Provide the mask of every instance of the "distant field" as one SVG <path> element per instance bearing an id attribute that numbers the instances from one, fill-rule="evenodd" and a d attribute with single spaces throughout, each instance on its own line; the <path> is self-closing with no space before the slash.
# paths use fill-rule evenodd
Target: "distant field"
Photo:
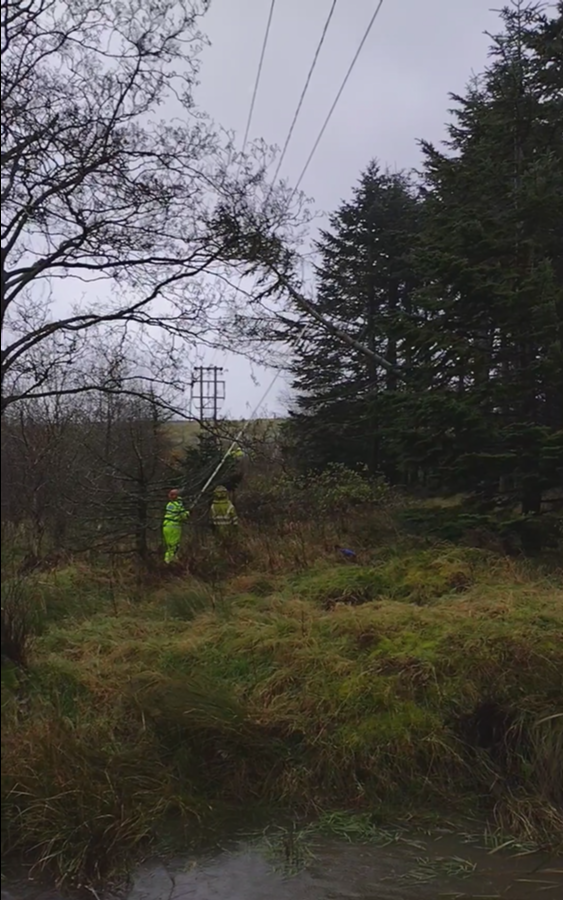
<path id="1" fill-rule="evenodd" d="M 169 437 L 175 449 L 181 449 L 194 445 L 201 430 L 200 422 L 190 421 L 171 421 L 165 425 L 165 431 Z M 263 434 L 269 430 L 275 430 L 285 420 L 280 418 L 274 419 L 256 419 L 248 423 L 244 420 L 220 421 L 218 425 L 218 433 L 235 436 L 246 424 L 249 434 L 258 435 Z"/>

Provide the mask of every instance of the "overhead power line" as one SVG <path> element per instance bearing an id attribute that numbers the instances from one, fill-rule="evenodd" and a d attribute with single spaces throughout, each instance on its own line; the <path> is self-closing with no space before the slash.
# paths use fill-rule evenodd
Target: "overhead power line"
<path id="1" fill-rule="evenodd" d="M 338 103 L 368 37 L 375 22 L 383 4 L 383 0 L 379 0 L 374 12 L 339 89 L 315 142 L 307 160 L 293 189 L 292 197 L 298 189 L 306 173 L 316 151 Z"/>
<path id="2" fill-rule="evenodd" d="M 277 0 L 272 0 L 266 27 L 259 63 L 249 112 L 243 143 L 243 153 L 247 143 L 249 134 L 257 95 L 260 81 L 263 64 L 269 36 L 272 19 L 275 6 Z"/>
<path id="3" fill-rule="evenodd" d="M 273 184 L 277 179 L 278 175 L 284 160 L 297 121 L 313 74 L 332 18 L 337 4 L 338 0 L 332 0 L 331 6 L 323 27 L 321 35 L 302 91 L 290 127 L 273 179 Z"/>
<path id="4" fill-rule="evenodd" d="M 276 0 L 271 0 L 271 3 L 266 26 L 258 67 L 250 107 L 242 147 L 242 153 L 245 150 L 249 135 L 257 96 L 260 82 L 263 65 L 269 37 L 273 15 L 276 3 Z M 241 290 L 240 289 L 244 275 L 240 276 L 237 290 Z"/>
<path id="5" fill-rule="evenodd" d="M 262 396 L 256 405 L 249 418 L 242 425 L 240 429 L 224 454 L 202 486 L 199 490 L 191 506 L 192 509 L 211 484 L 221 470 L 230 454 L 238 444 L 251 423 L 255 418 L 282 373 L 282 369 L 278 369 L 271 380 Z M 303 328 L 299 339 L 302 339 L 305 334 L 307 329 Z"/>

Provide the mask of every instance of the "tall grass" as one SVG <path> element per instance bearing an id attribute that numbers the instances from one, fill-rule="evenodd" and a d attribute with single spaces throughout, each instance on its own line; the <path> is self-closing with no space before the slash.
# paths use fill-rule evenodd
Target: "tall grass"
<path id="1" fill-rule="evenodd" d="M 27 647 L 28 672 L 14 684 L 2 683 L 2 746 L 3 852 L 32 852 L 38 868 L 49 868 L 62 880 L 98 880 L 119 869 L 155 836 L 164 818 L 174 815 L 190 829 L 223 804 L 274 804 L 309 813 L 345 807 L 369 813 L 384 807 L 413 810 L 430 806 L 484 807 L 496 821 L 522 837 L 554 847 L 563 835 L 561 755 L 563 751 L 563 585 L 557 573 L 543 577 L 525 564 L 486 551 L 415 541 L 405 548 L 383 540 L 357 542 L 358 565 L 347 566 L 334 551 L 337 535 L 328 524 L 319 534 L 308 522 L 284 535 L 251 529 L 229 553 L 219 578 L 209 539 L 199 540 L 199 572 L 134 591 L 124 574 L 118 584 L 82 567 L 40 576 L 46 627 Z"/>
<path id="2" fill-rule="evenodd" d="M 155 822 L 182 802 L 168 768 L 155 752 L 154 744 L 140 731 L 121 742 L 104 722 L 72 726 L 63 718 L 52 715 L 37 721 L 33 729 L 10 735 L 3 750 L 2 773 L 3 844 L 13 852 L 33 852 L 35 868 L 52 870 L 59 879 L 76 882 L 97 881 L 128 862 L 134 852 L 152 833 Z"/>

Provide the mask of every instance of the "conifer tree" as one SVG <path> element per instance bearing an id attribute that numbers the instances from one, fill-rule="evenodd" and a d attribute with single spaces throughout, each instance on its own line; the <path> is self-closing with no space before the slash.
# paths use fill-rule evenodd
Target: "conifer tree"
<path id="1" fill-rule="evenodd" d="M 320 315 L 398 367 L 400 378 L 322 328 L 313 334 L 308 347 L 297 355 L 293 374 L 298 403 L 293 418 L 293 434 L 305 463 L 319 465 L 329 462 L 361 463 L 404 481 L 421 480 L 441 488 L 482 493 L 489 499 L 499 494 L 521 501 L 523 512 L 539 512 L 544 489 L 563 484 L 563 64 L 563 2 L 554 15 L 517 0 L 502 11 L 503 33 L 493 39 L 489 65 L 462 96 L 456 96 L 446 144 L 442 149 L 423 141 L 422 185 L 416 195 L 407 176 L 385 174 L 373 163 L 362 176 L 351 201 L 338 208 L 320 239 L 316 310 Z"/>
<path id="2" fill-rule="evenodd" d="M 330 218 L 330 227 L 322 232 L 317 246 L 321 261 L 317 271 L 317 308 L 320 313 L 395 365 L 409 361 L 409 348 L 403 321 L 412 313 L 415 278 L 410 259 L 419 218 L 419 204 L 408 178 L 402 174 L 385 173 L 373 161 L 361 177 L 350 201 L 344 203 Z M 316 329 L 300 353 L 294 365 L 294 386 L 299 395 L 293 418 L 293 433 L 300 447 L 301 457 L 314 465 L 334 460 L 350 464 L 363 463 L 372 471 L 386 470 L 389 475 L 393 465 L 385 451 L 378 399 L 385 393 L 396 393 L 399 386 L 394 372 L 385 370 L 352 348 L 344 346 L 324 329 Z"/>
<path id="3" fill-rule="evenodd" d="M 563 425 L 563 291 L 561 261 L 563 250 L 563 125 L 561 90 L 545 63 L 553 53 L 553 23 L 535 8 L 518 2 L 503 11 L 504 33 L 494 40 L 489 68 L 457 102 L 446 153 L 423 143 L 426 210 L 422 249 L 417 259 L 425 282 L 423 304 L 435 314 L 423 332 L 426 345 L 433 350 L 432 386 L 450 403 L 453 395 L 464 412 L 463 440 L 467 451 L 459 454 L 450 474 L 466 487 L 484 486 L 490 492 L 510 486 L 522 501 L 524 511 L 539 511 L 542 489 L 558 480 L 558 462 L 552 448 Z"/>

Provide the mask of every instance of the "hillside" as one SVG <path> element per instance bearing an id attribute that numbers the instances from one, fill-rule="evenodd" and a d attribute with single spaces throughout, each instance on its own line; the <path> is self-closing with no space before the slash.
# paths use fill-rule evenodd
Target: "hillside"
<path id="1" fill-rule="evenodd" d="M 271 419 L 235 420 L 220 420 L 217 425 L 216 432 L 228 439 L 233 439 L 240 430 L 244 430 L 247 435 L 259 440 L 269 435 L 273 436 L 286 419 L 280 418 Z M 199 422 L 173 420 L 164 425 L 164 431 L 176 454 L 189 447 L 196 445 L 198 437 L 202 431 L 202 427 Z"/>

